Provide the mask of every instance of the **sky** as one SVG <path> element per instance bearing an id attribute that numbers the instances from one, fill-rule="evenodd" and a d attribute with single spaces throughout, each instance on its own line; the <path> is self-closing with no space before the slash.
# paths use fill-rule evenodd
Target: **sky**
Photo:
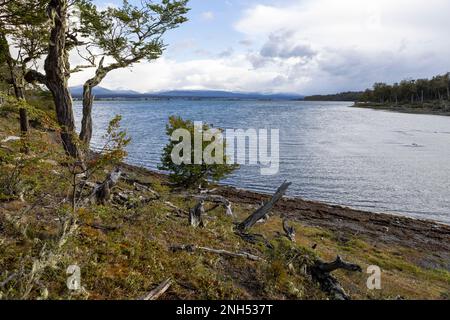
<path id="1" fill-rule="evenodd" d="M 155 61 L 136 64 L 131 68 L 114 71 L 100 85 L 110 89 L 129 89 L 141 92 L 154 92 L 168 90 L 218 90 L 273 93 L 322 94 L 365 89 L 380 81 L 391 83 L 410 78 L 430 77 L 450 71 L 450 44 L 448 40 L 450 1 L 446 0 L 190 0 L 189 21 L 166 35 L 164 41 L 168 46 L 162 57 Z M 81 85 L 93 71 L 92 70 L 72 75 L 70 85 Z M 94 0 L 99 7 L 121 4 L 121 0 Z M 72 64 L 78 61 L 74 56 Z"/>

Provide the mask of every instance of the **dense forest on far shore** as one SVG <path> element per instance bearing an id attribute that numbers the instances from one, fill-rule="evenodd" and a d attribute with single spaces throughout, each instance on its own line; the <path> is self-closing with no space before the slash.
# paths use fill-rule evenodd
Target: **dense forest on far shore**
<path id="1" fill-rule="evenodd" d="M 327 95 L 319 95 L 307 96 L 303 99 L 306 101 L 351 101 L 353 102 L 360 101 L 364 93 L 365 92 L 344 92 L 340 93 Z"/>
<path id="2" fill-rule="evenodd" d="M 443 75 L 438 75 L 430 79 L 408 79 L 391 85 L 381 82 L 375 83 L 372 89 L 368 89 L 363 92 L 346 92 L 330 95 L 318 95 L 305 97 L 305 101 L 350 101 L 394 105 L 392 106 L 400 105 L 404 106 L 411 104 L 424 104 L 428 102 L 443 102 L 439 104 L 447 106 L 446 101 L 450 101 L 450 72 Z"/>

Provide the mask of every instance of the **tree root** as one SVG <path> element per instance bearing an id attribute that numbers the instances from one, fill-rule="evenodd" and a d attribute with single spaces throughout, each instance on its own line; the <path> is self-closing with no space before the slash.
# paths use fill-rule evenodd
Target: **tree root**
<path id="1" fill-rule="evenodd" d="M 154 300 L 157 300 L 169 289 L 173 282 L 170 278 L 160 284 L 160 285 L 145 296 L 140 299 L 143 300 L 150 301 Z"/>
<path id="2" fill-rule="evenodd" d="M 341 269 L 354 272 L 362 272 L 362 268 L 358 265 L 345 262 L 338 256 L 335 261 L 330 263 L 326 263 L 318 259 L 315 264 L 308 268 L 309 273 L 315 281 L 316 280 L 320 285 L 322 290 L 330 295 L 333 299 L 338 300 L 350 300 L 350 296 L 344 290 L 337 279 L 333 276 L 330 273 L 336 270 Z"/>
<path id="3" fill-rule="evenodd" d="M 196 251 L 202 251 L 204 252 L 217 254 L 235 258 L 245 258 L 252 261 L 265 261 L 265 259 L 249 253 L 247 252 L 242 252 L 236 253 L 224 250 L 218 249 L 214 249 L 206 247 L 200 247 L 193 245 L 182 245 L 178 246 L 173 246 L 170 248 L 173 252 L 184 251 L 190 252 L 192 253 Z"/>

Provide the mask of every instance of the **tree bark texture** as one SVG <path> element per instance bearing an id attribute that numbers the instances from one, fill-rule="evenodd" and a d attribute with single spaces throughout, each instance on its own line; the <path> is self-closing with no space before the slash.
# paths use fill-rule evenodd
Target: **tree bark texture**
<path id="1" fill-rule="evenodd" d="M 75 140 L 75 125 L 72 104 L 72 100 L 68 85 L 68 80 L 70 76 L 70 71 L 68 51 L 66 45 L 66 35 L 68 28 L 67 13 L 68 5 L 67 0 L 55 0 L 50 2 L 49 6 L 49 10 L 54 10 L 54 21 L 50 36 L 48 56 L 45 61 L 44 69 L 46 74 L 45 83 L 52 94 L 55 103 L 57 119 L 61 129 L 61 136 L 66 153 L 75 158 L 80 158 L 82 155 Z"/>
<path id="2" fill-rule="evenodd" d="M 266 203 L 238 226 L 238 230 L 244 231 L 249 229 L 253 226 L 260 220 L 269 214 L 269 213 L 275 205 L 284 195 L 291 184 L 288 182 L 284 182 L 278 189 L 274 195 L 272 196 L 271 200 Z"/>

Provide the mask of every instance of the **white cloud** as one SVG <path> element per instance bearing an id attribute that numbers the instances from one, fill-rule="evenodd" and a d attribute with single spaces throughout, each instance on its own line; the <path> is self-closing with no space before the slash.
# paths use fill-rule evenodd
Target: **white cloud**
<path id="1" fill-rule="evenodd" d="M 201 44 L 205 53 L 190 61 L 178 61 L 174 58 L 166 56 L 155 62 L 136 65 L 132 70 L 120 70 L 109 75 L 102 85 L 112 88 L 127 87 L 144 92 L 171 89 L 215 89 L 270 92 L 279 91 L 312 94 L 366 88 L 376 81 L 397 81 L 407 77 L 422 77 L 450 71 L 450 44 L 447 40 L 450 21 L 447 16 L 450 11 L 450 0 L 296 0 L 283 5 L 255 5 L 247 9 L 233 27 L 243 36 L 234 48 L 232 43 L 225 43 L 222 52 L 211 53 L 207 42 Z M 202 18 L 209 21 L 215 18 L 213 12 L 203 12 Z M 73 83 L 80 82 L 84 74 L 74 75 Z"/>
<path id="2" fill-rule="evenodd" d="M 149 63 L 140 63 L 131 69 L 112 71 L 102 83 L 101 86 L 111 88 L 127 87 L 142 92 L 152 92 L 175 89 L 215 89 L 241 91 L 259 91 L 268 92 L 295 91 L 296 83 L 286 88 L 286 83 L 281 81 L 279 66 L 272 66 L 255 71 L 247 56 L 234 54 L 232 57 L 194 60 L 181 62 L 165 58 Z M 79 83 L 87 77 L 87 73 L 74 74 L 71 80 L 71 84 Z"/>
<path id="3" fill-rule="evenodd" d="M 275 55 L 286 60 L 297 54 L 309 53 L 310 61 L 304 61 L 309 65 L 307 77 L 311 79 L 307 85 L 298 89 L 303 92 L 308 91 L 319 92 L 352 89 L 361 89 L 376 81 L 393 81 L 408 77 L 430 76 L 435 73 L 442 73 L 450 70 L 450 62 L 446 58 L 450 53 L 450 43 L 443 41 L 450 26 L 450 21 L 447 17 L 450 7 L 450 2 L 446 0 L 372 0 L 306 0 L 293 2 L 285 6 L 256 5 L 245 12 L 243 18 L 235 24 L 235 28 L 246 36 L 263 40 L 269 38 L 261 52 L 261 57 L 252 57 L 261 64 L 265 57 Z M 303 66 L 299 71 L 307 72 Z"/>

